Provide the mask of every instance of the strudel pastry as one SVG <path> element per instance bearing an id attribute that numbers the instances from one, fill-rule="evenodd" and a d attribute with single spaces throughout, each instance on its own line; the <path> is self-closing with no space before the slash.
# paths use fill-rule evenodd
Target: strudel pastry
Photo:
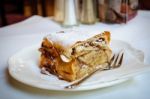
<path id="1" fill-rule="evenodd" d="M 82 77 L 87 74 L 91 73 L 93 71 L 98 67 L 102 68 L 103 69 L 108 69 L 109 67 L 108 63 L 110 60 L 110 59 L 112 52 L 109 46 L 110 40 L 110 33 L 107 31 L 102 32 L 104 33 L 98 34 L 96 35 L 87 39 L 81 40 L 79 41 L 74 39 L 72 43 L 68 44 L 63 44 L 63 39 L 62 39 L 62 41 L 55 40 L 59 38 L 57 38 L 50 35 L 47 36 L 43 39 L 40 50 L 41 54 L 40 61 L 40 66 L 43 70 L 43 68 L 48 72 L 52 74 L 57 76 L 59 78 L 68 81 L 73 81 L 78 79 Z M 62 36 L 62 38 L 64 38 L 66 37 Z M 70 39 L 68 38 L 66 38 L 66 39 Z"/>

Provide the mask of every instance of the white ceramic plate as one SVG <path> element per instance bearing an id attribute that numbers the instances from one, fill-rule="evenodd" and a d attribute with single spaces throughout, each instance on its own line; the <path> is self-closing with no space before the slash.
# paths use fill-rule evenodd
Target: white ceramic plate
<path id="1" fill-rule="evenodd" d="M 140 51 L 135 49 L 125 42 L 116 40 L 113 40 L 111 44 L 111 49 L 112 47 L 113 52 L 119 52 L 119 50 L 124 49 L 124 57 L 122 66 L 116 69 L 111 70 L 103 71 L 98 72 L 84 82 L 79 86 L 73 89 L 64 89 L 64 85 L 65 86 L 71 83 L 61 80 L 60 80 L 56 77 L 52 75 L 48 76 L 40 73 L 39 62 L 40 54 L 38 50 L 38 49 L 40 46 L 41 45 L 36 45 L 26 48 L 25 48 L 11 57 L 10 56 L 9 63 L 9 72 L 12 77 L 21 82 L 28 85 L 44 89 L 53 90 L 71 91 L 75 91 L 88 90 L 106 87 L 114 85 L 122 82 L 127 80 L 128 79 L 146 71 L 150 70 L 150 66 L 144 65 L 143 62 L 144 56 L 143 52 Z"/>

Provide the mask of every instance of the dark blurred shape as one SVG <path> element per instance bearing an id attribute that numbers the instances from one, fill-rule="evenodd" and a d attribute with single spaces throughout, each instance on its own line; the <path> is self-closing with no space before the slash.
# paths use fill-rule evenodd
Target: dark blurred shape
<path id="1" fill-rule="evenodd" d="M 54 11 L 53 10 L 54 4 L 54 0 L 0 0 L 0 27 L 3 26 L 4 26 L 18 22 L 19 22 L 33 15 L 50 16 L 52 16 Z"/>
<path id="2" fill-rule="evenodd" d="M 23 15 L 23 0 L 1 0 L 0 5 L 0 19 L 1 17 L 0 22 L 0 26 L 4 26 L 18 22 L 23 20 L 27 18 Z"/>
<path id="3" fill-rule="evenodd" d="M 0 26 L 4 26 L 7 25 L 6 19 L 5 15 L 6 16 L 5 10 L 4 7 L 4 1 L 2 0 L 0 4 L 0 24 L 1 22 Z"/>
<path id="4" fill-rule="evenodd" d="M 143 10 L 150 10 L 150 0 L 139 0 L 139 8 Z"/>

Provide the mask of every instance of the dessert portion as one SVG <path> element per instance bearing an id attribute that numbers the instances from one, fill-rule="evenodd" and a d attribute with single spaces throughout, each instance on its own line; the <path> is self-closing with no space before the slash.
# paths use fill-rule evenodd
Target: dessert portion
<path id="1" fill-rule="evenodd" d="M 39 49 L 41 53 L 40 62 L 40 66 L 42 70 L 44 69 L 45 71 L 57 76 L 58 77 L 61 79 L 68 81 L 73 81 L 79 79 L 88 74 L 89 74 L 94 71 L 98 68 L 100 67 L 103 70 L 111 68 L 108 66 L 112 53 L 112 52 L 109 46 L 110 40 L 110 33 L 107 31 L 102 32 L 104 33 L 98 34 L 90 38 L 86 39 L 82 41 L 76 41 L 74 44 L 73 42 L 69 44 L 66 47 L 63 43 L 63 41 L 60 43 L 59 41 L 55 40 L 48 36 L 43 39 L 42 44 L 40 49 Z"/>

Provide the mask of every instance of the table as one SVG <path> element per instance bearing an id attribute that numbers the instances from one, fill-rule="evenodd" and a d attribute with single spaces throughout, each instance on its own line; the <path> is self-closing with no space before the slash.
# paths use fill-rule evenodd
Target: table
<path id="1" fill-rule="evenodd" d="M 31 45 L 37 44 L 41 42 L 44 36 L 50 33 L 62 30 L 64 30 L 64 28 L 60 26 L 60 25 L 56 23 L 50 18 L 45 18 L 38 16 L 33 16 L 28 19 L 19 23 L 8 26 L 1 28 L 0 29 L 0 99 L 10 99 L 8 98 L 15 99 L 52 99 L 56 98 L 67 99 L 85 99 L 83 98 L 89 99 L 93 98 L 94 99 L 109 99 L 107 98 L 115 99 L 119 98 L 138 99 L 150 99 L 150 86 L 149 88 L 150 82 L 150 72 L 147 72 L 125 82 L 111 87 L 93 90 L 80 92 L 66 92 L 56 91 L 44 90 L 36 88 L 31 87 L 27 85 L 25 85 L 17 81 L 10 76 L 8 72 L 8 64 L 7 62 L 9 57 L 14 54 L 21 49 Z M 91 32 L 97 32 L 99 33 L 105 30 L 107 30 L 111 31 L 112 35 L 112 39 L 117 39 L 125 41 L 129 43 L 134 47 L 138 49 L 143 51 L 145 55 L 144 63 L 146 64 L 150 64 L 150 50 L 149 52 L 150 46 L 150 12 L 148 11 L 138 11 L 138 15 L 132 20 L 130 21 L 126 24 L 111 24 L 97 23 L 93 25 L 80 25 L 76 27 L 70 28 L 72 29 L 74 28 L 80 30 L 87 30 Z"/>

